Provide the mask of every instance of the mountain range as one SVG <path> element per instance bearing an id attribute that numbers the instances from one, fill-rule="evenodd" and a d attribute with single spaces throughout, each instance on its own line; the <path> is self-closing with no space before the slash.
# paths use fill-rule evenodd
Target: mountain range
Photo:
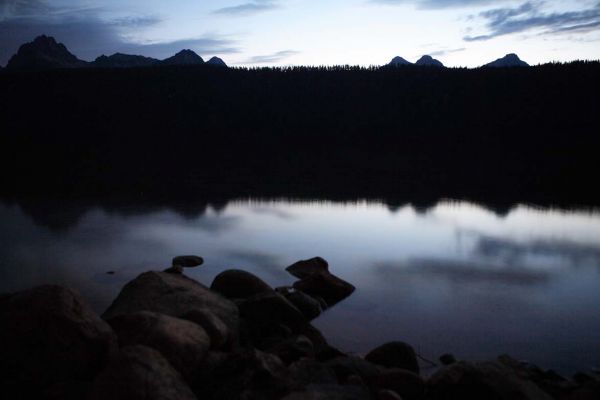
<path id="1" fill-rule="evenodd" d="M 445 67 L 439 60 L 435 59 L 429 55 L 425 55 L 418 59 L 414 64 L 399 56 L 394 57 L 387 65 L 395 67 L 412 65 L 438 67 Z M 484 67 L 526 67 L 530 65 L 523 61 L 516 55 L 516 54 L 512 53 L 482 66 Z"/>
<path id="2" fill-rule="evenodd" d="M 158 66 L 208 65 L 219 67 L 227 67 L 224 61 L 216 56 L 206 62 L 194 52 L 188 49 L 182 50 L 173 56 L 163 60 L 143 56 L 118 53 L 109 56 L 101 55 L 92 62 L 87 62 L 79 59 L 68 50 L 65 45 L 56 41 L 53 37 L 42 35 L 37 37 L 31 42 L 22 45 L 16 54 L 12 56 L 7 65 L 6 69 L 41 69 L 64 68 L 83 68 L 87 67 L 98 68 L 126 68 Z"/>

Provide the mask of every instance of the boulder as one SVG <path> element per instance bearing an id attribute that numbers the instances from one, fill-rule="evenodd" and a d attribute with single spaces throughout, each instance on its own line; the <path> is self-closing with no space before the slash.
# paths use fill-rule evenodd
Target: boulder
<path id="1" fill-rule="evenodd" d="M 90 379 L 103 368 L 110 356 L 116 349 L 116 337 L 109 325 L 93 312 L 80 295 L 65 287 L 53 285 L 46 285 L 8 295 L 3 295 L 0 299 L 0 369 L 4 393 L 8 394 L 15 388 L 23 399 L 28 397 L 27 392 L 33 394 L 59 382 Z"/>
<path id="2" fill-rule="evenodd" d="M 261 293 L 246 299 L 245 301 L 239 304 L 240 315 L 247 321 L 256 326 L 282 324 L 292 329 L 292 331 L 296 331 L 308 323 L 302 313 L 292 304 L 282 296 L 272 290 L 271 292 Z"/>
<path id="3" fill-rule="evenodd" d="M 340 382 L 346 382 L 349 376 L 354 375 L 360 376 L 364 381 L 368 381 L 372 378 L 379 375 L 381 371 L 379 367 L 368 361 L 360 357 L 354 356 L 339 356 L 325 362 L 325 365 L 333 370 Z"/>
<path id="4" fill-rule="evenodd" d="M 139 311 L 151 311 L 175 317 L 179 317 L 193 310 L 205 310 L 215 315 L 226 325 L 230 332 L 237 332 L 239 328 L 239 313 L 237 307 L 234 303 L 196 281 L 183 275 L 152 271 L 144 273 L 125 285 L 117 297 L 103 315 L 106 320 L 119 315 L 130 314 Z"/>
<path id="5" fill-rule="evenodd" d="M 368 388 L 354 385 L 329 385 L 320 384 L 318 385 L 309 385 L 305 390 L 293 392 L 284 397 L 282 400 L 370 400 L 371 398 Z"/>
<path id="6" fill-rule="evenodd" d="M 291 302 L 294 306 L 300 310 L 305 317 L 309 320 L 313 319 L 320 315 L 323 311 L 320 304 L 317 300 L 306 294 L 300 291 L 295 291 L 285 295 L 286 299 Z"/>
<path id="7" fill-rule="evenodd" d="M 328 306 L 332 306 L 347 297 L 354 292 L 355 287 L 349 283 L 327 272 L 328 273 L 316 273 L 308 276 L 298 281 L 294 282 L 293 286 L 296 290 L 301 291 L 313 297 L 320 297 L 324 299 Z"/>
<path id="8" fill-rule="evenodd" d="M 410 371 L 396 368 L 382 370 L 380 374 L 373 377 L 367 382 L 378 389 L 392 390 L 402 396 L 402 398 L 411 399 L 418 399 L 422 398 L 425 392 L 425 384 L 422 378 L 418 375 Z"/>
<path id="9" fill-rule="evenodd" d="M 212 349 L 219 349 L 231 346 L 236 339 L 231 334 L 227 326 L 215 315 L 208 310 L 204 309 L 194 309 L 196 310 L 191 310 L 181 316 L 181 318 L 195 323 L 201 326 L 206 332 L 210 338 Z"/>
<path id="10" fill-rule="evenodd" d="M 286 270 L 292 275 L 298 278 L 302 279 L 315 274 L 328 272 L 328 265 L 327 261 L 320 257 L 315 257 L 313 258 L 299 261 L 287 267 Z"/>
<path id="11" fill-rule="evenodd" d="M 148 347 L 138 345 L 122 347 L 117 356 L 110 363 L 105 370 L 96 377 L 90 393 L 89 400 L 164 400 L 168 399 L 189 400 L 197 399 L 180 375 L 159 352 Z"/>
<path id="12" fill-rule="evenodd" d="M 465 398 L 473 398 L 503 400 L 515 399 L 530 400 L 549 400 L 553 398 L 537 386 L 534 382 L 521 378 L 509 367 L 497 362 L 490 362 L 472 363 L 460 361 L 451 365 L 441 368 L 427 381 L 428 393 L 428 398 L 432 399 Z"/>
<path id="13" fill-rule="evenodd" d="M 217 275 L 213 281 L 211 287 L 212 290 L 217 292 L 230 299 L 242 299 L 263 293 L 269 293 L 274 291 L 271 287 L 258 277 L 246 271 L 233 269 L 224 271 Z"/>
<path id="14" fill-rule="evenodd" d="M 414 349 L 409 345 L 403 342 L 398 341 L 394 341 L 382 345 L 370 351 L 365 357 L 365 359 L 375 364 L 388 368 L 399 368 L 411 371 L 419 375 L 419 367 Z"/>
<path id="15" fill-rule="evenodd" d="M 172 262 L 173 267 L 174 266 L 189 267 L 194 267 L 202 265 L 204 261 L 202 257 L 197 256 L 193 255 L 183 255 L 181 256 L 173 257 Z"/>
<path id="16" fill-rule="evenodd" d="M 194 370 L 197 369 L 210 348 L 210 338 L 202 327 L 193 322 L 149 311 L 141 311 L 136 313 L 118 316 L 107 320 L 117 334 L 120 346 L 144 345 L 158 350 L 182 376 L 189 378 Z"/>
<path id="17" fill-rule="evenodd" d="M 301 387 L 305 387 L 311 384 L 337 384 L 337 378 L 333 370 L 324 364 L 308 358 L 303 358 L 289 365 L 290 377 L 297 386 Z"/>
<path id="18" fill-rule="evenodd" d="M 315 352 L 313 343 L 304 335 L 295 335 L 282 340 L 277 339 L 263 343 L 261 349 L 266 352 L 276 355 L 287 365 L 302 358 L 315 358 Z"/>

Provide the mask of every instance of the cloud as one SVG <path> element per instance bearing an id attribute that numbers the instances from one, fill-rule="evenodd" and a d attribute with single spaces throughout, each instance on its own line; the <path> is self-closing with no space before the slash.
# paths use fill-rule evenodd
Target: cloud
<path id="1" fill-rule="evenodd" d="M 236 6 L 224 7 L 213 11 L 214 14 L 230 15 L 235 16 L 246 16 L 264 12 L 270 11 L 281 7 L 276 1 L 266 0 L 255 0 L 246 3 L 240 4 Z"/>
<path id="2" fill-rule="evenodd" d="M 500 2 L 510 2 L 510 0 L 370 0 L 369 2 L 371 3 L 387 5 L 397 5 L 412 4 L 421 9 L 433 9 L 456 8 L 468 7 L 483 6 L 494 3 L 496 4 Z"/>
<path id="3" fill-rule="evenodd" d="M 464 47 L 460 47 L 462 48 L 444 49 L 442 49 L 427 53 L 431 56 L 441 56 L 453 53 L 460 52 L 461 52 L 467 49 Z"/>
<path id="4" fill-rule="evenodd" d="M 300 52 L 292 50 L 285 50 L 277 52 L 271 54 L 265 55 L 254 56 L 239 64 L 254 64 L 271 63 L 275 63 L 283 60 L 289 57 L 299 54 Z"/>
<path id="5" fill-rule="evenodd" d="M 483 19 L 488 32 L 480 35 L 469 35 L 464 37 L 464 41 L 482 41 L 492 39 L 496 37 L 515 33 L 519 33 L 536 29 L 542 30 L 541 34 L 555 34 L 575 31 L 582 33 L 597 31 L 600 26 L 600 2 L 590 8 L 574 11 L 542 13 L 543 1 L 528 1 L 515 8 L 498 8 L 482 12 L 470 18 L 472 20 Z"/>
<path id="6" fill-rule="evenodd" d="M 212 34 L 207 34 L 170 41 L 140 43 L 128 40 L 126 34 L 132 31 L 136 32 L 163 22 L 159 16 L 135 15 L 107 18 L 101 16 L 99 10 L 91 8 L 81 9 L 49 7 L 47 2 L 30 0 L 26 1 L 1 1 L 0 7 L 2 18 L 0 18 L 0 64 L 5 64 L 23 43 L 29 42 L 41 34 L 52 36 L 58 41 L 64 43 L 70 51 L 80 58 L 90 61 L 103 54 L 112 54 L 117 52 L 143 55 L 158 58 L 165 58 L 184 48 L 189 48 L 202 55 L 227 54 L 239 52 L 236 41 L 228 37 Z"/>

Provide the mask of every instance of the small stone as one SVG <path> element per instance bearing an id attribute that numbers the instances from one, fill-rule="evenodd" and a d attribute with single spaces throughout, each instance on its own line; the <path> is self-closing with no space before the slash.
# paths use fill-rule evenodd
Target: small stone
<path id="1" fill-rule="evenodd" d="M 168 268 L 163 271 L 167 273 L 178 274 L 182 274 L 183 272 L 183 267 L 179 265 L 173 265 L 173 266 Z"/>
<path id="2" fill-rule="evenodd" d="M 173 258 L 172 263 L 173 266 L 190 267 L 195 267 L 203 264 L 204 261 L 202 257 L 197 256 L 193 255 L 181 255 L 183 256 L 178 256 Z"/>

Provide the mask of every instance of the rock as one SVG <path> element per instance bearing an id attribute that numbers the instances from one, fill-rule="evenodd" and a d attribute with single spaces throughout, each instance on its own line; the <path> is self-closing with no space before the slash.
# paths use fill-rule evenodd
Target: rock
<path id="1" fill-rule="evenodd" d="M 290 376 L 293 382 L 295 382 L 298 386 L 303 387 L 313 384 L 337 384 L 337 378 L 332 369 L 323 364 L 308 358 L 304 358 L 295 362 L 289 366 Z"/>
<path id="2" fill-rule="evenodd" d="M 138 345 L 123 347 L 117 356 L 95 380 L 88 400 L 164 400 L 168 399 L 189 400 L 197 399 L 180 375 L 159 352 L 148 347 Z"/>
<path id="3" fill-rule="evenodd" d="M 380 390 L 377 392 L 377 396 L 378 400 L 402 400 L 402 398 L 399 394 L 392 390 L 391 390 L 383 389 L 385 390 Z"/>
<path id="4" fill-rule="evenodd" d="M 136 313 L 118 316 L 107 320 L 117 334 L 120 346 L 145 345 L 159 351 L 182 376 L 189 378 L 192 371 L 197 369 L 210 348 L 210 338 L 201 326 L 189 321 L 149 311 L 141 311 Z"/>
<path id="5" fill-rule="evenodd" d="M 164 272 L 168 273 L 177 274 L 182 274 L 183 272 L 183 267 L 179 265 L 174 265 L 164 270 Z"/>
<path id="6" fill-rule="evenodd" d="M 236 337 L 239 327 L 239 313 L 236 305 L 229 300 L 216 293 L 194 280 L 183 275 L 152 271 L 144 273 L 125 285 L 117 297 L 103 315 L 106 320 L 119 315 L 129 314 L 146 310 L 176 317 L 180 317 L 193 310 L 206 310 L 220 319 Z"/>
<path id="7" fill-rule="evenodd" d="M 403 397 L 407 399 L 423 398 L 425 391 L 425 384 L 423 380 L 419 375 L 407 370 L 396 368 L 383 370 L 380 374 L 373 377 L 368 381 L 369 384 L 379 389 L 386 389 L 395 391 Z"/>
<path id="8" fill-rule="evenodd" d="M 300 335 L 296 335 L 283 340 L 277 339 L 262 344 L 261 349 L 266 352 L 277 356 L 287 365 L 302 358 L 315 358 L 315 352 L 313 344 L 306 336 Z"/>
<path id="9" fill-rule="evenodd" d="M 460 361 L 449 366 L 444 367 L 437 371 L 427 382 L 429 399 L 468 398 L 507 400 L 511 399 L 534 400 L 551 400 L 551 396 L 542 390 L 533 381 L 522 379 L 510 367 L 497 362 L 467 363 L 469 362 Z"/>
<path id="10" fill-rule="evenodd" d="M 419 367 L 414 349 L 409 345 L 403 342 L 397 341 L 393 341 L 382 345 L 370 351 L 365 357 L 365 359 L 375 364 L 383 366 L 387 368 L 399 368 L 411 371 L 419 375 Z"/>
<path id="11" fill-rule="evenodd" d="M 317 300 L 306 294 L 300 291 L 295 291 L 285 295 L 286 299 L 299 309 L 302 313 L 308 320 L 312 320 L 318 316 L 322 313 L 322 309 L 320 304 Z"/>
<path id="12" fill-rule="evenodd" d="M 3 295 L 0 299 L 0 368 L 4 394 L 8 394 L 14 389 L 20 393 L 19 398 L 36 397 L 35 394 L 55 383 L 74 380 L 85 380 L 90 379 L 103 368 L 110 356 L 116 349 L 116 337 L 109 325 L 93 312 L 80 295 L 67 288 L 54 285 L 46 285 L 8 295 Z"/>
<path id="13" fill-rule="evenodd" d="M 215 291 L 230 299 L 235 298 L 244 299 L 258 294 L 275 292 L 272 288 L 258 277 L 246 271 L 233 269 L 224 271 L 217 275 L 213 281 L 211 286 L 211 290 Z"/>
<path id="14" fill-rule="evenodd" d="M 292 329 L 292 331 L 296 331 L 302 327 L 307 323 L 306 319 L 302 313 L 293 305 L 282 296 L 273 291 L 269 293 L 261 293 L 247 299 L 239 305 L 240 315 L 247 321 L 256 326 L 282 324 Z"/>
<path id="15" fill-rule="evenodd" d="M 315 257 L 313 258 L 299 261 L 287 267 L 286 270 L 292 275 L 298 278 L 302 279 L 317 273 L 325 273 L 329 272 L 328 267 L 327 261 L 320 257 Z"/>
<path id="16" fill-rule="evenodd" d="M 318 296 L 322 297 L 326 302 L 329 307 L 349 296 L 355 289 L 355 287 L 349 283 L 329 273 L 317 273 L 308 276 L 294 283 L 293 286 L 296 290 L 301 291 L 313 297 Z"/>
<path id="17" fill-rule="evenodd" d="M 340 382 L 345 382 L 351 374 L 360 376 L 363 380 L 368 381 L 372 378 L 380 374 L 380 368 L 368 361 L 356 356 L 342 356 L 331 359 L 325 362 L 325 365 L 333 370 Z"/>
<path id="18" fill-rule="evenodd" d="M 194 267 L 202 265 L 204 261 L 202 257 L 197 256 L 193 255 L 181 255 L 183 256 L 178 256 L 173 258 L 172 263 L 173 266 L 190 267 Z"/>
<path id="19" fill-rule="evenodd" d="M 371 399 L 368 389 L 359 386 L 353 385 L 344 386 L 340 385 L 310 385 L 303 391 L 297 391 L 289 394 L 281 400 L 367 400 Z"/>
<path id="20" fill-rule="evenodd" d="M 439 357 L 440 362 L 444 365 L 448 365 L 452 364 L 456 362 L 456 358 L 452 354 L 446 353 Z"/>
<path id="21" fill-rule="evenodd" d="M 195 310 L 191 310 L 181 316 L 181 318 L 195 323 L 201 326 L 206 332 L 210 338 L 212 349 L 219 349 L 231 346 L 235 339 L 230 333 L 228 328 L 218 317 L 207 310 L 199 309 Z"/>

